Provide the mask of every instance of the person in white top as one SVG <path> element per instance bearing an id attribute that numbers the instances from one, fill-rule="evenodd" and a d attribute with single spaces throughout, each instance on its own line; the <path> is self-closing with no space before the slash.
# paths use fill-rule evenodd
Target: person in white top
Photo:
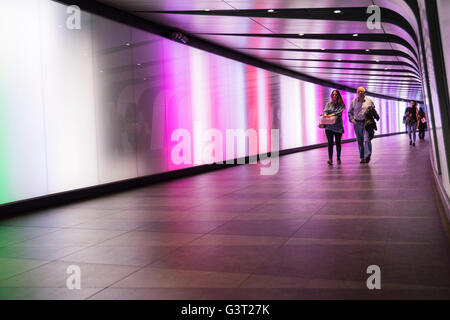
<path id="1" fill-rule="evenodd" d="M 369 138 L 369 134 L 365 127 L 366 114 L 371 107 L 375 108 L 373 101 L 369 98 L 365 96 L 366 89 L 362 87 L 358 87 L 357 92 L 358 96 L 352 102 L 350 107 L 348 111 L 349 119 L 354 125 L 355 133 L 357 137 L 358 145 L 360 156 L 360 163 L 369 163 L 371 158 L 372 150 L 372 146 L 371 142 Z"/>

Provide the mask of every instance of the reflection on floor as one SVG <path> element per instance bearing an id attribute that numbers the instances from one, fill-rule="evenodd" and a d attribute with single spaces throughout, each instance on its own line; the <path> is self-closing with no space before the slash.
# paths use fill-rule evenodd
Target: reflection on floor
<path id="1" fill-rule="evenodd" d="M 415 148 L 410 147 L 405 135 L 374 139 L 374 154 L 370 165 L 359 165 L 356 143 L 343 145 L 343 165 L 327 166 L 327 149 L 319 149 L 281 157 L 279 174 L 272 176 L 261 176 L 258 165 L 240 166 L 72 205 L 19 217 L 0 222 L 0 299 L 267 299 L 358 298 L 450 298 L 450 259 L 448 242 L 437 208 L 429 161 L 429 141 L 420 141 Z M 81 269 L 81 290 L 69 290 L 66 286 L 68 265 L 78 265 Z M 368 265 L 378 265 L 381 269 L 381 290 L 367 290 Z"/>

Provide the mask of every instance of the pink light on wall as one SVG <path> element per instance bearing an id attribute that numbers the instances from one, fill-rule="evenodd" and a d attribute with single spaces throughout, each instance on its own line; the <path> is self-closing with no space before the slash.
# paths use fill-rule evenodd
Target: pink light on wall
<path id="1" fill-rule="evenodd" d="M 258 153 L 267 153 L 270 149 L 270 127 L 269 116 L 271 107 L 270 103 L 268 77 L 268 72 L 262 69 L 258 69 L 257 75 L 258 91 L 258 131 L 257 129 L 258 137 Z"/>
<path id="2" fill-rule="evenodd" d="M 349 122 L 348 117 L 348 111 L 350 108 L 352 102 L 355 97 L 355 94 L 344 91 L 340 91 L 342 97 L 344 101 L 346 108 L 343 113 L 343 120 L 344 132 L 343 139 L 348 139 L 353 138 L 355 137 L 353 125 Z"/>
<path id="3" fill-rule="evenodd" d="M 178 129 L 184 129 L 191 134 L 193 128 L 192 123 L 191 103 L 190 80 L 190 68 L 186 61 L 189 61 L 189 54 L 188 47 L 183 47 L 178 43 L 168 40 L 163 40 L 164 60 L 164 80 L 166 112 L 166 133 L 166 140 L 169 144 L 167 150 L 167 164 L 169 170 L 174 170 L 192 166 L 189 164 L 175 164 L 172 160 L 171 154 L 173 149 L 179 142 L 171 140 L 173 133 Z"/>
<path id="4" fill-rule="evenodd" d="M 248 129 L 254 130 L 258 133 L 259 125 L 258 117 L 259 107 L 258 82 L 258 68 L 251 66 L 247 66 L 246 70 L 247 78 L 247 89 L 248 93 L 247 95 L 248 125 Z M 248 152 L 249 156 L 257 154 L 259 149 L 257 141 L 254 139 L 249 139 L 249 148 Z"/>
<path id="5" fill-rule="evenodd" d="M 302 82 L 301 89 L 302 108 L 303 112 L 301 114 L 302 122 L 303 138 L 302 145 L 314 144 L 317 140 L 317 136 L 319 128 L 317 127 L 318 123 L 319 114 L 322 113 L 324 103 L 318 96 L 319 93 L 315 84 L 307 82 Z"/>
<path id="6" fill-rule="evenodd" d="M 211 129 L 216 130 L 217 135 L 219 135 L 222 141 L 211 140 L 211 143 L 215 143 L 214 153 L 210 155 L 213 157 L 215 162 L 220 162 L 226 159 L 226 143 L 223 143 L 223 137 L 225 137 L 227 127 L 234 128 L 234 124 L 228 122 L 229 113 L 234 113 L 235 106 L 231 105 L 230 100 L 232 95 L 229 91 L 229 78 L 230 60 L 219 56 L 210 56 L 209 67 L 210 70 L 208 83 L 210 88 L 211 106 Z M 218 137 L 212 137 L 212 139 L 216 139 Z"/>

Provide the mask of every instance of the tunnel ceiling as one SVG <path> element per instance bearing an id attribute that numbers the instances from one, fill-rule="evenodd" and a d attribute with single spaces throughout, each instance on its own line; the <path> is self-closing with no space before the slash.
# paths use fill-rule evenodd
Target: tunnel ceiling
<path id="1" fill-rule="evenodd" d="M 102 0 L 101 2 L 155 22 L 178 29 L 235 50 L 300 73 L 353 88 L 363 86 L 370 92 L 405 99 L 423 100 L 418 56 L 417 21 L 411 9 L 403 0 L 370 1 L 366 0 L 224 0 Z M 367 7 L 375 4 L 381 8 L 381 29 L 371 29 L 367 28 L 367 20 L 371 14 L 367 12 Z"/>

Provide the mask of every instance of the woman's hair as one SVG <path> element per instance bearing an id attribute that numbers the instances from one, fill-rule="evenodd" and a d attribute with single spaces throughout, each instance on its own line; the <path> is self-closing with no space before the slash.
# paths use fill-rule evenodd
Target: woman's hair
<path id="1" fill-rule="evenodd" d="M 412 107 L 417 107 L 417 102 L 414 100 L 412 100 L 410 101 L 414 103 L 414 106 Z"/>
<path id="2" fill-rule="evenodd" d="M 331 94 L 331 98 L 332 98 L 334 93 L 338 94 L 337 95 L 337 103 L 339 106 L 343 106 L 344 108 L 346 107 L 342 97 L 339 90 L 335 89 L 336 90 L 333 90 Z"/>

